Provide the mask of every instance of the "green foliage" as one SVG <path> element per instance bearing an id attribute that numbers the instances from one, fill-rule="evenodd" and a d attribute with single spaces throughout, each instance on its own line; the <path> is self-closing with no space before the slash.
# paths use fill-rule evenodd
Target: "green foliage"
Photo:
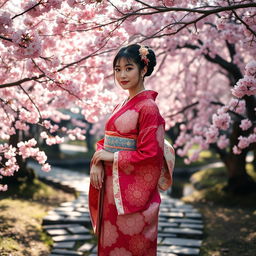
<path id="1" fill-rule="evenodd" d="M 251 207 L 255 207 L 256 196 L 255 192 L 248 195 L 234 195 L 233 193 L 225 191 L 226 181 L 227 183 L 226 171 L 224 167 L 218 168 L 210 168 L 204 169 L 195 173 L 191 176 L 191 180 L 196 190 L 191 195 L 181 198 L 187 202 L 207 202 L 216 203 L 220 205 L 231 206 Z M 248 173 L 253 173 L 253 169 L 252 164 L 248 164 Z M 256 181 L 256 176 L 254 173 L 254 178 Z"/>

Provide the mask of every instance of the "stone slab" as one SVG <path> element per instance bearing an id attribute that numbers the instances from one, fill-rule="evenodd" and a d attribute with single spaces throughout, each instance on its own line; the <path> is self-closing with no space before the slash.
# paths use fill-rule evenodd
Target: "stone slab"
<path id="1" fill-rule="evenodd" d="M 66 228 L 69 229 L 67 230 L 74 234 L 89 233 L 91 232 L 86 228 L 83 226 L 75 226 L 73 227 Z"/>
<path id="2" fill-rule="evenodd" d="M 191 247 L 189 246 L 194 247 L 200 247 L 202 243 L 202 240 L 191 239 L 179 238 L 165 238 L 164 240 L 163 238 L 162 244 L 171 245 L 185 246 L 186 248 L 186 246 Z"/>
<path id="3" fill-rule="evenodd" d="M 89 240 L 93 237 L 90 235 L 62 235 L 60 236 L 56 236 L 52 237 L 52 238 L 54 242 L 69 241 L 76 241 L 85 240 Z"/>
<path id="4" fill-rule="evenodd" d="M 48 228 L 47 233 L 52 236 L 61 235 L 65 235 L 70 233 L 66 230 L 64 229 L 49 229 Z"/>
<path id="5" fill-rule="evenodd" d="M 166 238 L 167 237 L 177 237 L 177 235 L 176 234 L 168 233 L 170 232 L 166 233 L 165 233 L 162 231 L 160 232 L 158 232 L 158 237 Z"/>
<path id="6" fill-rule="evenodd" d="M 162 217 L 180 217 L 180 218 L 184 217 L 184 214 L 181 212 L 160 212 L 159 216 L 160 215 Z"/>
<path id="7" fill-rule="evenodd" d="M 183 255 L 188 255 L 190 256 L 199 255 L 200 250 L 196 248 L 183 247 L 177 246 L 159 246 L 157 250 L 161 253 L 168 253 L 168 255 L 174 254 Z"/>
<path id="8" fill-rule="evenodd" d="M 203 225 L 201 224 L 197 224 L 185 223 L 181 223 L 180 227 L 185 228 L 192 228 L 199 229 L 203 229 Z"/>
<path id="9" fill-rule="evenodd" d="M 200 251 L 200 249 L 194 248 L 190 248 L 175 246 L 171 246 L 171 249 L 173 253 L 187 255 L 191 256 L 194 255 L 199 255 Z"/>
<path id="10" fill-rule="evenodd" d="M 196 235 L 202 235 L 202 231 L 198 230 L 196 230 L 188 228 L 166 228 L 165 227 L 164 232 L 170 232 L 176 234 L 182 234 L 193 235 L 191 234 Z"/>
<path id="11" fill-rule="evenodd" d="M 79 256 L 83 254 L 80 252 L 73 251 L 69 250 L 59 249 L 54 249 L 53 248 L 52 253 L 56 253 L 54 254 L 65 256 L 63 255 L 68 256 Z"/>
<path id="12" fill-rule="evenodd" d="M 187 217 L 194 218 L 202 218 L 202 214 L 198 213 L 185 213 L 186 218 Z"/>
<path id="13" fill-rule="evenodd" d="M 167 220 L 169 222 L 174 223 L 172 222 L 177 223 L 195 223 L 202 224 L 202 220 L 193 219 L 185 218 L 171 218 Z"/>
<path id="14" fill-rule="evenodd" d="M 80 248 L 79 246 L 78 251 L 85 252 L 91 251 L 93 249 L 94 245 L 95 244 L 88 243 L 83 244 Z"/>
<path id="15" fill-rule="evenodd" d="M 158 222 L 158 227 L 176 227 L 179 225 L 177 223 L 163 222 Z"/>
<path id="16" fill-rule="evenodd" d="M 53 247 L 57 249 L 62 249 L 60 248 L 65 249 L 70 249 L 74 248 L 75 244 L 75 242 L 73 241 L 69 241 L 71 242 L 62 242 L 54 243 Z"/>
<path id="17" fill-rule="evenodd" d="M 53 225 L 45 225 L 44 224 L 43 229 L 47 230 L 48 229 L 58 229 L 72 227 L 80 226 L 77 224 L 55 224 Z"/>

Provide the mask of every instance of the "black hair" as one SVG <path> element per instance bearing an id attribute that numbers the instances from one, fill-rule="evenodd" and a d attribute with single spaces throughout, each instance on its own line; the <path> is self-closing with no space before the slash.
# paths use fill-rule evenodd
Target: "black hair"
<path id="1" fill-rule="evenodd" d="M 115 68 L 117 61 L 121 59 L 122 58 L 132 61 L 138 65 L 140 71 L 141 70 L 146 66 L 147 66 L 147 73 L 144 75 L 146 76 L 150 76 L 152 73 L 156 64 L 156 58 L 155 54 L 153 50 L 146 46 L 145 46 L 148 50 L 149 53 L 146 56 L 149 61 L 147 65 L 146 64 L 141 58 L 139 51 L 141 45 L 137 44 L 132 44 L 130 45 L 129 45 L 120 49 L 118 53 L 116 55 L 113 61 L 113 68 Z"/>

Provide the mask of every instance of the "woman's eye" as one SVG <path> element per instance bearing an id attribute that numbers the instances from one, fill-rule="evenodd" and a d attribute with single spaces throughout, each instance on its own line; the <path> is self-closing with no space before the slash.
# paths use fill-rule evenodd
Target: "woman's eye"
<path id="1" fill-rule="evenodd" d="M 121 70 L 117 68 L 116 67 L 114 71 L 117 72 L 119 72 Z"/>
<path id="2" fill-rule="evenodd" d="M 131 68 L 127 68 L 126 71 L 131 71 L 133 69 Z"/>

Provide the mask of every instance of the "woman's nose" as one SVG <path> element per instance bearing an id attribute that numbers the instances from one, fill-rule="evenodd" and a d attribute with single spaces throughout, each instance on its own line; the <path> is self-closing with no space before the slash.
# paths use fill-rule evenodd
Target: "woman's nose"
<path id="1" fill-rule="evenodd" d="M 124 78 L 126 77 L 126 72 L 125 71 L 121 71 L 121 77 Z"/>

